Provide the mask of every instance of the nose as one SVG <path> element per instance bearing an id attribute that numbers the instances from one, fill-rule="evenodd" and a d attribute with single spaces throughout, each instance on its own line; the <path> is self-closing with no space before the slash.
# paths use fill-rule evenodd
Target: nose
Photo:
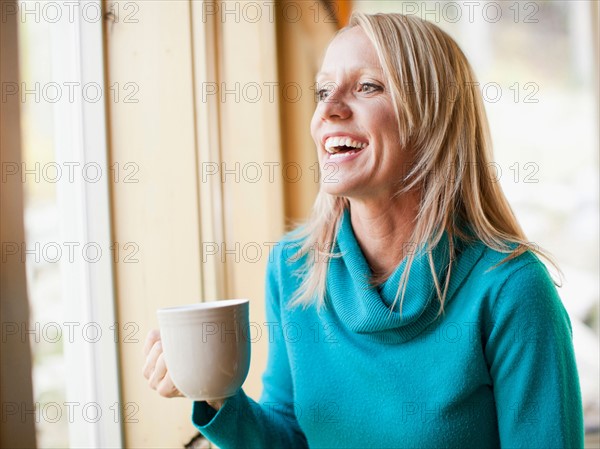
<path id="1" fill-rule="evenodd" d="M 345 99 L 342 91 L 334 88 L 325 99 L 321 101 L 319 105 L 320 109 L 320 113 L 322 120 L 326 121 L 337 120 L 335 119 L 341 120 L 349 118 L 352 113 L 351 109 Z"/>

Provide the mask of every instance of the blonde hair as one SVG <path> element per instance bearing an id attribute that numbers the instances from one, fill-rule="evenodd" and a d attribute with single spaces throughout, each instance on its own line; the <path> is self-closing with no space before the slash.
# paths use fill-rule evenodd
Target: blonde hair
<path id="1" fill-rule="evenodd" d="M 476 86 L 476 79 L 466 57 L 452 38 L 435 25 L 411 15 L 393 14 L 367 14 L 354 12 L 347 28 L 358 26 L 364 31 L 376 49 L 391 96 L 399 126 L 400 146 L 415 155 L 398 195 L 418 188 L 422 193 L 411 241 L 426 247 L 442 314 L 455 253 L 454 236 L 466 242 L 479 240 L 492 249 L 509 255 L 499 263 L 509 261 L 530 249 L 555 264 L 545 252 L 529 243 L 491 170 L 492 150 L 487 119 L 481 95 Z M 347 198 L 330 195 L 321 190 L 316 198 L 311 217 L 298 233 L 302 243 L 296 257 L 306 256 L 301 273 L 302 281 L 290 306 L 316 304 L 319 308 L 324 305 L 329 259 L 340 256 L 332 252 L 342 214 L 349 205 Z M 448 234 L 450 260 L 444 282 L 438 280 L 430 251 L 440 242 L 444 232 Z M 406 267 L 401 277 L 392 310 L 399 297 L 401 307 L 415 253 L 406 254 Z"/>

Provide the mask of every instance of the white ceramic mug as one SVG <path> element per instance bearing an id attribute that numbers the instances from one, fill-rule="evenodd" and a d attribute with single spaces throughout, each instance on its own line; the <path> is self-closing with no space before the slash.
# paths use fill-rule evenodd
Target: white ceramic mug
<path id="1" fill-rule="evenodd" d="M 249 301 L 245 299 L 233 299 L 200 303 L 191 305 L 163 308 L 157 311 L 165 360 L 169 372 L 175 386 L 187 397 L 194 400 L 213 400 L 226 398 L 234 395 L 242 385 L 248 373 L 250 360 L 249 317 Z"/>

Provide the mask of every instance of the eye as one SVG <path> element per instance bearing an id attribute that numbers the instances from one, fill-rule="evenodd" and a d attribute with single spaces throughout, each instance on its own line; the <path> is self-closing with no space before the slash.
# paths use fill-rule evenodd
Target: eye
<path id="1" fill-rule="evenodd" d="M 368 82 L 362 82 L 364 83 L 359 83 L 359 91 L 363 93 L 371 93 L 379 91 L 382 91 L 383 89 L 382 87 L 374 83 Z"/>
<path id="2" fill-rule="evenodd" d="M 316 101 L 318 102 L 323 101 L 327 99 L 327 97 L 331 91 L 331 89 L 327 88 L 321 88 L 316 91 Z"/>
<path id="3" fill-rule="evenodd" d="M 315 98 L 317 102 L 319 102 L 327 100 L 337 87 L 335 83 L 331 82 L 326 82 L 322 84 L 317 83 L 315 86 Z"/>

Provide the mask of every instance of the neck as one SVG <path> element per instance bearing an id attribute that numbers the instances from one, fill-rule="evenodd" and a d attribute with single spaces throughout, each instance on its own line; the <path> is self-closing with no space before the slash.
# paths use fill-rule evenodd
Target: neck
<path id="1" fill-rule="evenodd" d="M 419 195 L 415 192 L 408 193 L 391 199 L 389 197 L 381 200 L 371 200 L 349 199 L 351 212 L 351 223 L 358 243 L 373 273 L 376 280 L 384 280 L 389 276 L 404 257 L 408 249 L 414 229 L 416 216 L 418 212 L 419 202 Z"/>

